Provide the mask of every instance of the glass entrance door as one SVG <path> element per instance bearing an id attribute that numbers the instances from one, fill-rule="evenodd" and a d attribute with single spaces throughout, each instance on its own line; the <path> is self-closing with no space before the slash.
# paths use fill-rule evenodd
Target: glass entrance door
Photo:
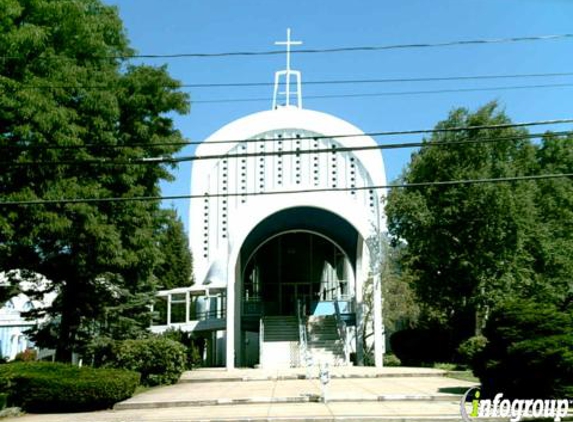
<path id="1" fill-rule="evenodd" d="M 309 314 L 311 302 L 312 284 L 310 283 L 283 283 L 281 286 L 281 315 L 297 315 L 297 304 L 299 300 L 303 307 L 303 311 L 305 315 Z"/>
<path id="2" fill-rule="evenodd" d="M 256 316 L 297 315 L 297 301 L 301 301 L 308 316 L 319 301 L 332 301 L 348 294 L 348 276 L 345 271 L 350 267 L 346 256 L 337 246 L 327 239 L 316 234 L 304 232 L 295 232 L 279 235 L 264 243 L 248 261 L 243 278 L 243 316 L 256 317 Z"/>

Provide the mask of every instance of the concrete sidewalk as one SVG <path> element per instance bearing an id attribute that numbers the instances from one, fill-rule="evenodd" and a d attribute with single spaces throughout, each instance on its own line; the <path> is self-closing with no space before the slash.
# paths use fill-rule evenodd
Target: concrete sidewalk
<path id="1" fill-rule="evenodd" d="M 150 390 L 116 405 L 115 410 L 199 406 L 212 406 L 230 404 L 299 403 L 321 402 L 322 388 L 318 379 L 286 379 L 256 381 L 197 382 L 187 383 L 183 382 L 170 386 Z M 327 399 L 331 402 L 426 401 L 459 401 L 462 393 L 476 384 L 444 377 L 415 377 L 366 378 L 332 378 L 327 388 Z"/>
<path id="2" fill-rule="evenodd" d="M 8 422 L 153 422 L 242 421 L 256 422 L 285 421 L 339 422 L 368 421 L 401 422 L 460 421 L 459 403 L 449 402 L 412 403 L 408 402 L 367 402 L 354 404 L 344 403 L 331 403 L 327 404 L 317 403 L 295 404 L 275 403 L 251 405 L 233 405 L 205 407 L 191 407 L 152 409 L 142 409 L 69 414 L 29 415 L 3 420 Z"/>
<path id="3" fill-rule="evenodd" d="M 75 422 L 196 421 L 311 421 L 315 422 L 332 421 L 414 421 L 460 420 L 459 406 L 460 394 L 475 384 L 446 377 L 444 371 L 421 368 L 354 368 L 331 368 L 332 378 L 328 386 L 326 403 L 318 402 L 321 398 L 321 385 L 317 379 L 303 379 L 306 371 L 302 369 L 291 369 L 272 371 L 240 369 L 231 371 L 208 369 L 185 373 L 177 385 L 155 388 L 116 405 L 115 410 L 86 413 L 43 415 L 31 415 L 3 420 L 7 422 Z"/>
<path id="4" fill-rule="evenodd" d="M 315 366 L 309 369 L 301 368 L 263 369 L 239 368 L 228 370 L 224 368 L 200 368 L 196 370 L 185 372 L 182 376 L 179 382 L 205 382 L 238 381 L 271 380 L 305 379 L 309 373 L 313 377 L 318 377 L 318 367 Z M 447 375 L 447 371 L 431 368 L 399 367 L 386 367 L 382 368 L 350 366 L 346 367 L 330 367 L 329 370 L 332 378 L 376 378 L 399 377 L 423 377 L 428 376 L 435 377 Z"/>

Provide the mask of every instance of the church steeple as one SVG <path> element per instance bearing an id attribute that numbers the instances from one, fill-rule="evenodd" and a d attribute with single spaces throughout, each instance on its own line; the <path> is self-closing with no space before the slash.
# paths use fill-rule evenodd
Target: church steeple
<path id="1" fill-rule="evenodd" d="M 273 100 L 272 108 L 275 109 L 282 106 L 288 107 L 293 105 L 291 102 L 291 97 L 295 96 L 296 101 L 294 106 L 298 108 L 302 108 L 301 72 L 290 68 L 290 64 L 291 46 L 302 45 L 302 41 L 291 41 L 291 31 L 289 27 L 287 30 L 287 41 L 275 41 L 275 45 L 286 45 L 286 69 L 275 73 Z M 296 90 L 291 92 L 291 80 L 293 76 L 296 84 Z M 285 77 L 284 84 L 285 90 L 279 92 L 282 77 Z M 279 95 L 284 97 L 284 104 L 279 104 L 278 99 Z"/>

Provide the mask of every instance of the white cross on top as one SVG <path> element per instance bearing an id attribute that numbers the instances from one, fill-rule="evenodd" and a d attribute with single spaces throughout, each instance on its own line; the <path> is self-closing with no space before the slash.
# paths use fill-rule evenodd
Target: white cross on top
<path id="1" fill-rule="evenodd" d="M 300 45 L 302 45 L 302 41 L 291 41 L 291 29 L 287 27 L 287 40 L 285 41 L 279 41 L 275 42 L 275 45 L 286 45 L 287 54 L 286 59 L 287 57 L 287 63 L 286 70 L 290 72 L 290 62 L 291 46 Z"/>

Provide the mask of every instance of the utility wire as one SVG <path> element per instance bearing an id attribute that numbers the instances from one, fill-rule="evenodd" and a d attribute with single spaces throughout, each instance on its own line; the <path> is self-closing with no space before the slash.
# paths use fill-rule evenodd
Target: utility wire
<path id="1" fill-rule="evenodd" d="M 496 44 L 520 42 L 543 41 L 565 39 L 573 38 L 573 34 L 569 33 L 548 35 L 515 37 L 484 39 L 447 41 L 447 42 L 380 45 L 342 47 L 315 49 L 302 49 L 294 50 L 290 53 L 301 54 L 334 53 L 344 52 L 377 51 L 403 49 L 413 49 L 459 46 L 478 45 Z M 284 50 L 269 50 L 265 51 L 246 51 L 203 53 L 194 52 L 166 54 L 140 54 L 101 56 L 98 58 L 105 59 L 163 59 L 186 58 L 204 58 L 227 57 L 244 57 L 261 56 L 280 55 L 284 54 Z M 16 56 L 4 56 L 8 59 L 15 58 L 24 58 Z"/>
<path id="2" fill-rule="evenodd" d="M 190 199 L 203 199 L 207 198 L 259 196 L 293 194 L 301 194 L 306 193 L 311 194 L 325 192 L 341 192 L 371 190 L 424 187 L 435 186 L 450 186 L 474 184 L 543 180 L 563 178 L 573 178 L 573 173 L 558 173 L 556 174 L 548 174 L 494 178 L 474 179 L 467 179 L 393 184 L 356 187 L 305 189 L 253 192 L 229 193 L 220 193 L 197 195 L 190 194 L 186 195 L 158 196 L 120 197 L 90 198 L 39 199 L 38 200 L 4 201 L 0 201 L 0 207 L 39 205 L 73 204 L 80 203 L 125 202 L 142 201 L 156 201 Z"/>
<path id="3" fill-rule="evenodd" d="M 422 95 L 431 95 L 453 93 L 482 92 L 503 91 L 534 89 L 563 88 L 573 87 L 573 83 L 555 83 L 553 84 L 541 84 L 525 85 L 503 86 L 496 86 L 473 88 L 457 88 L 430 90 L 402 91 L 379 92 L 371 93 L 324 94 L 320 95 L 305 95 L 304 99 L 322 99 L 345 98 L 359 98 L 378 97 L 399 96 Z M 269 97 L 248 97 L 244 98 L 201 99 L 191 101 L 192 104 L 224 104 L 256 102 L 269 102 Z"/>
<path id="4" fill-rule="evenodd" d="M 382 51 L 386 50 L 430 48 L 460 46 L 480 45 L 540 41 L 556 40 L 573 38 L 573 34 L 569 33 L 547 35 L 515 37 L 450 41 L 444 42 L 383 45 L 356 46 L 313 49 L 302 49 L 290 51 L 294 54 L 306 54 L 352 52 Z M 188 58 L 244 57 L 280 55 L 284 55 L 284 50 L 267 50 L 265 51 L 245 51 L 223 52 L 206 53 L 192 52 L 165 54 L 133 54 L 101 56 L 92 56 L 96 59 L 117 59 L 121 60 L 138 59 L 165 59 Z M 52 60 L 57 59 L 67 59 L 70 57 L 64 56 L 41 56 L 34 59 Z M 0 59 L 30 60 L 30 57 L 18 56 L 0 56 Z"/>
<path id="5" fill-rule="evenodd" d="M 297 148 L 292 150 L 253 152 L 230 154 L 199 155 L 176 157 L 153 157 L 124 160 L 112 160 L 108 161 L 104 159 L 47 161 L 0 162 L 0 165 L 6 167 L 12 166 L 63 165 L 138 165 L 171 164 L 196 161 L 246 158 L 253 157 L 281 156 L 319 154 L 326 154 L 361 151 L 413 148 L 425 146 L 432 147 L 447 147 L 455 145 L 462 145 L 488 143 L 494 143 L 500 141 L 530 139 L 544 137 L 544 133 L 530 134 L 488 138 L 465 139 L 446 142 L 423 142 L 396 143 L 381 145 L 342 147 L 334 145 L 330 148 L 304 149 Z M 573 131 L 564 131 L 562 132 L 552 132 L 551 135 L 572 135 Z"/>
<path id="6" fill-rule="evenodd" d="M 548 125 L 573 123 L 573 119 L 554 119 L 550 120 L 544 120 L 504 124 L 467 126 L 447 128 L 422 129 L 395 131 L 379 131 L 362 133 L 348 134 L 316 135 L 288 137 L 280 137 L 268 139 L 232 139 L 216 140 L 207 142 L 203 141 L 169 142 L 147 144 L 141 143 L 134 143 L 119 145 L 107 145 L 95 144 L 73 145 L 0 145 L 0 151 L 13 149 L 28 150 L 44 149 L 49 150 L 59 150 L 93 148 L 126 148 L 168 146 L 212 145 L 225 144 L 273 143 L 287 141 L 333 139 L 371 137 L 375 138 L 379 137 L 405 135 L 430 134 L 438 133 L 457 132 L 479 130 L 491 130 L 513 128 Z M 558 132 L 555 134 L 569 134 L 569 132 Z M 525 133 L 523 137 L 528 136 Z"/>
<path id="7" fill-rule="evenodd" d="M 540 73 L 518 74 L 492 75 L 477 75 L 434 77 L 394 78 L 372 79 L 350 79 L 328 80 L 303 81 L 303 86 L 316 85 L 371 84 L 398 83 L 429 82 L 437 82 L 460 81 L 509 79 L 530 78 L 549 78 L 573 76 L 573 72 L 557 72 L 555 73 Z M 221 88 L 244 87 L 270 87 L 274 86 L 274 82 L 232 82 L 230 83 L 181 83 L 178 87 L 185 88 Z M 110 85 L 62 84 L 46 84 L 42 85 L 32 84 L 22 84 L 21 88 L 40 89 L 65 89 L 76 88 L 97 89 L 106 90 L 110 88 Z M 172 85 L 166 86 L 165 87 L 172 88 Z"/>
<path id="8" fill-rule="evenodd" d="M 323 95 L 306 95 L 304 99 L 320 99 L 343 98 L 360 98 L 371 97 L 394 96 L 419 95 L 471 92 L 485 92 L 494 91 L 517 90 L 530 89 L 568 87 L 572 87 L 573 83 L 561 83 L 557 84 L 542 84 L 532 85 L 510 86 L 485 87 L 481 88 L 465 88 L 449 89 L 431 90 L 409 91 L 384 92 L 372 93 L 329 94 Z M 255 102 L 270 101 L 265 97 L 259 97 L 257 98 L 232 98 L 209 100 L 195 100 L 191 102 L 194 104 L 238 103 L 241 102 Z"/>

